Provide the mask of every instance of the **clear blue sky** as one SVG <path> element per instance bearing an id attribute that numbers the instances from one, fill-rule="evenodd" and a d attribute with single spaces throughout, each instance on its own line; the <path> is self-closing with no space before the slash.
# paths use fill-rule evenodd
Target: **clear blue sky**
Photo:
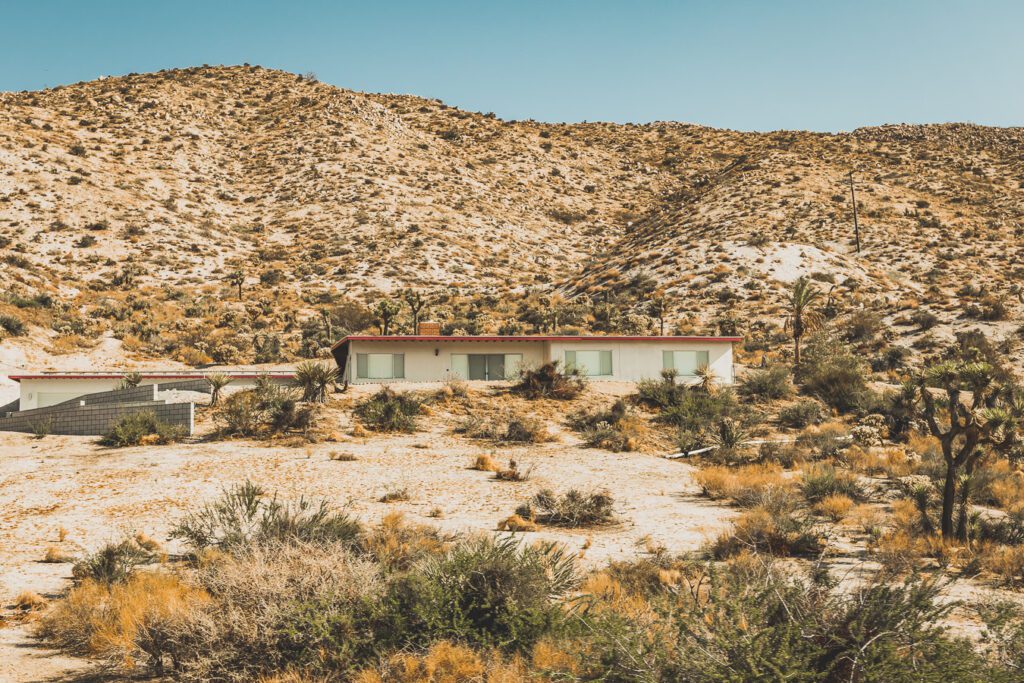
<path id="1" fill-rule="evenodd" d="M 1 0 L 0 5 L 0 90 L 35 89 L 112 75 L 194 65 L 250 63 L 297 72 L 314 71 L 323 82 L 359 90 L 408 93 L 439 98 L 462 108 L 518 119 L 635 121 L 674 120 L 747 130 L 802 129 L 835 131 L 889 122 L 970 122 L 1001 126 L 1024 125 L 1024 0 L 844 0 L 568 1 L 307 1 Z"/>

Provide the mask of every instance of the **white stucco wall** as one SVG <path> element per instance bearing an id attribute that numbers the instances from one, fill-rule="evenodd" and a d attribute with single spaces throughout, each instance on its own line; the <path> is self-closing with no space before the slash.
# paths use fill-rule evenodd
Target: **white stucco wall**
<path id="1" fill-rule="evenodd" d="M 592 340 L 582 341 L 553 341 L 549 343 L 548 360 L 556 360 L 565 365 L 565 351 L 598 350 L 611 350 L 613 375 L 606 378 L 611 380 L 630 381 L 659 378 L 663 367 L 662 351 L 708 351 L 708 364 L 721 384 L 733 384 L 732 344 L 728 342 L 688 342 L 652 339 L 648 340 L 613 341 Z M 597 382 L 605 377 L 592 377 Z"/>
<path id="2" fill-rule="evenodd" d="M 732 346 L 730 342 L 709 342 L 662 340 L 657 339 L 620 341 L 588 340 L 501 342 L 459 341 L 455 338 L 451 341 L 374 341 L 354 340 L 349 343 L 346 371 L 347 379 L 354 384 L 382 383 L 390 380 L 356 378 L 356 353 L 401 353 L 405 355 L 405 378 L 393 381 L 420 382 L 444 381 L 452 376 L 451 354 L 522 354 L 524 365 L 534 367 L 553 360 L 565 363 L 565 351 L 608 350 L 612 352 L 612 375 L 607 377 L 591 377 L 592 380 L 636 381 L 647 378 L 659 378 L 662 370 L 662 351 L 708 351 L 709 366 L 721 384 L 732 384 L 734 380 Z"/>
<path id="3" fill-rule="evenodd" d="M 529 366 L 540 366 L 545 360 L 544 342 L 494 342 L 450 341 L 435 342 L 421 341 L 399 342 L 360 341 L 349 343 L 349 356 L 346 369 L 349 381 L 354 384 L 381 383 L 389 380 L 361 379 L 356 377 L 356 354 L 369 353 L 405 353 L 405 378 L 393 381 L 420 382 L 444 381 L 452 377 L 451 354 L 521 354 L 523 364 Z"/>

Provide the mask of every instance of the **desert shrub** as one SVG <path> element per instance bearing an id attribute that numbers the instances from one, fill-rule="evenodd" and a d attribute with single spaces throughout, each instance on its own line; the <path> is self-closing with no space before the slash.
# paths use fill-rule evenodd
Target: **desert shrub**
<path id="1" fill-rule="evenodd" d="M 185 428 L 180 425 L 172 425 L 159 420 L 151 410 L 126 415 L 120 418 L 100 440 L 103 445 L 114 447 L 136 446 L 143 443 L 150 444 L 165 444 L 180 440 L 185 434 Z"/>
<path id="2" fill-rule="evenodd" d="M 386 432 L 414 432 L 417 428 L 416 418 L 423 410 L 423 400 L 409 392 L 396 392 L 388 387 L 384 387 L 374 395 L 358 402 L 353 411 L 364 425 L 377 431 Z"/>
<path id="3" fill-rule="evenodd" d="M 848 497 L 854 501 L 860 501 L 865 498 L 865 494 L 855 475 L 849 472 L 839 470 L 830 464 L 813 464 L 803 473 L 801 481 L 801 491 L 808 502 L 817 503 L 828 496 L 842 495 Z"/>
<path id="4" fill-rule="evenodd" d="M 116 543 L 108 543 L 94 553 L 87 555 L 73 565 L 72 573 L 76 580 L 91 580 L 104 583 L 116 583 L 125 581 L 130 577 L 137 567 L 150 559 L 150 553 L 141 547 L 132 539 L 126 539 Z"/>
<path id="5" fill-rule="evenodd" d="M 513 392 L 530 399 L 549 398 L 561 400 L 568 400 L 576 397 L 585 389 L 585 379 L 577 368 L 567 368 L 560 371 L 558 362 L 554 361 L 543 365 L 536 369 L 524 368 L 520 370 L 518 379 L 512 387 Z"/>
<path id="6" fill-rule="evenodd" d="M 458 433 L 463 434 L 471 438 L 492 440 L 498 442 L 525 443 L 540 443 L 548 441 L 552 438 L 544 422 L 540 419 L 509 410 L 493 415 L 487 416 L 479 414 L 472 414 L 463 419 L 454 430 Z"/>
<path id="7" fill-rule="evenodd" d="M 791 373 L 788 368 L 782 365 L 776 365 L 767 369 L 750 371 L 744 375 L 739 385 L 739 394 L 749 399 L 760 401 L 769 401 L 789 398 L 793 392 Z"/>
<path id="8" fill-rule="evenodd" d="M 334 510 L 325 501 L 313 502 L 304 498 L 290 503 L 279 502 L 276 495 L 269 497 L 261 487 L 247 481 L 222 492 L 220 499 L 205 505 L 187 515 L 172 528 L 170 537 L 183 540 L 196 551 L 212 547 L 228 550 L 273 542 L 321 542 L 354 543 L 360 532 L 360 524 L 344 513 Z"/>
<path id="9" fill-rule="evenodd" d="M 122 583 L 113 584 L 87 579 L 70 591 L 67 597 L 40 620 L 38 634 L 61 647 L 80 654 L 95 656 L 132 668 L 136 661 L 146 661 L 158 674 L 163 672 L 167 662 L 176 662 L 182 653 L 178 648 L 177 634 L 210 602 L 209 595 L 201 589 L 186 583 L 172 573 L 138 572 Z"/>
<path id="10" fill-rule="evenodd" d="M 835 457 L 851 443 L 848 437 L 847 429 L 842 424 L 834 423 L 828 423 L 818 426 L 813 426 L 805 430 L 798 435 L 796 441 L 797 445 L 809 452 L 816 458 L 828 458 Z"/>
<path id="11" fill-rule="evenodd" d="M 377 567 L 370 561 L 359 557 L 345 544 L 327 543 L 308 544 L 300 543 L 252 545 L 240 553 L 202 564 L 196 569 L 194 582 L 216 598 L 212 606 L 178 635 L 179 646 L 188 656 L 181 657 L 182 673 L 191 680 L 226 679 L 240 681 L 255 680 L 259 674 L 294 669 L 312 676 L 330 673 L 343 678 L 375 656 L 374 605 L 381 603 L 385 588 Z"/>
<path id="12" fill-rule="evenodd" d="M 393 614 L 408 615 L 399 629 L 414 642 L 432 639 L 448 639 L 488 647 L 525 650 L 564 619 L 566 612 L 551 598 L 564 594 L 575 586 L 577 581 L 574 556 L 552 544 L 520 545 L 511 535 L 506 537 L 469 539 L 457 544 L 445 554 L 425 561 L 417 575 L 395 582 L 390 594 Z"/>
<path id="13" fill-rule="evenodd" d="M 523 518 L 554 526 L 581 527 L 610 523 L 614 518 L 614 498 L 606 491 L 583 492 L 572 488 L 560 496 L 548 489 L 543 489 L 533 496 L 530 501 L 516 510 L 516 514 Z"/>
<path id="14" fill-rule="evenodd" d="M 227 397 L 220 405 L 215 413 L 215 417 L 223 434 L 254 436 L 267 432 L 274 433 L 296 429 L 305 430 L 312 426 L 316 413 L 312 406 L 299 407 L 295 396 L 291 390 L 273 383 L 269 378 L 259 377 L 253 389 L 237 392 Z"/>
<path id="15" fill-rule="evenodd" d="M 7 314 L 0 314 L 0 330 L 10 336 L 20 336 L 24 335 L 26 331 L 26 327 L 22 320 L 15 316 Z"/>
<path id="16" fill-rule="evenodd" d="M 802 358 L 797 379 L 803 391 L 819 399 L 829 406 L 843 413 L 854 411 L 863 405 L 870 398 L 863 367 L 860 359 L 844 346 L 825 340 L 819 339 L 810 344 Z"/>
<path id="17" fill-rule="evenodd" d="M 568 421 L 571 427 L 580 432 L 585 444 L 590 447 L 603 448 L 614 452 L 633 451 L 638 447 L 638 442 L 644 432 L 643 423 L 636 416 L 631 414 L 624 400 L 618 399 L 608 409 L 591 412 L 580 411 L 570 416 Z"/>
<path id="18" fill-rule="evenodd" d="M 779 423 L 786 427 L 801 429 L 820 422 L 823 416 L 822 405 L 815 399 L 802 399 L 782 408 L 779 413 Z"/>
<path id="19" fill-rule="evenodd" d="M 808 521 L 792 513 L 782 513 L 762 507 L 754 507 L 741 515 L 735 522 L 732 530 L 722 534 L 711 544 L 708 551 L 715 560 L 723 560 L 744 552 L 763 553 L 776 556 L 812 556 L 818 554 L 823 548 L 823 543 Z"/>

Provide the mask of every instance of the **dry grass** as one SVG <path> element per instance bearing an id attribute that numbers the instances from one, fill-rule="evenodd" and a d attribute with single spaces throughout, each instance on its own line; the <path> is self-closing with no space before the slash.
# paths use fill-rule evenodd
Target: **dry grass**
<path id="1" fill-rule="evenodd" d="M 501 466 L 497 463 L 491 455 L 487 454 L 482 454 L 477 456 L 472 464 L 471 463 L 470 469 L 488 472 L 497 472 L 501 470 Z"/>
<path id="2" fill-rule="evenodd" d="M 449 546 L 451 540 L 432 526 L 409 522 L 401 512 L 392 512 L 385 515 L 379 523 L 362 538 L 361 545 L 377 562 L 386 567 L 400 569 L 409 567 L 416 561 L 424 557 L 441 553 Z"/>
<path id="3" fill-rule="evenodd" d="M 784 496 L 793 489 L 793 482 L 784 476 L 780 467 L 773 465 L 755 464 L 732 468 L 725 466 L 714 466 L 703 468 L 694 474 L 694 479 L 705 495 L 713 499 L 728 499 L 746 508 L 761 504 L 765 499 L 777 494 Z"/>
<path id="4" fill-rule="evenodd" d="M 48 601 L 37 593 L 33 591 L 23 591 L 16 596 L 13 604 L 15 608 L 24 611 L 37 611 L 47 607 Z"/>
<path id="5" fill-rule="evenodd" d="M 853 500 L 847 496 L 840 494 L 835 494 L 824 497 L 814 505 L 815 512 L 829 519 L 834 522 L 842 521 L 850 511 L 854 504 Z"/>
<path id="6" fill-rule="evenodd" d="M 186 583 L 174 574 L 141 571 L 122 584 L 107 585 L 88 579 L 76 587 L 41 620 L 39 630 L 41 634 L 60 646 L 73 651 L 115 661 L 128 668 L 133 668 L 141 658 L 146 658 L 160 670 L 165 652 L 164 638 L 171 629 L 196 615 L 197 611 L 209 602 L 209 596 L 201 589 Z"/>
<path id="7" fill-rule="evenodd" d="M 529 532 L 536 531 L 540 529 L 539 525 L 531 519 L 525 518 L 516 513 L 498 522 L 497 529 L 501 531 L 518 532 Z"/>
<path id="8" fill-rule="evenodd" d="M 42 561 L 46 563 L 67 563 L 74 562 L 75 560 L 74 556 L 60 548 L 52 545 L 47 547 L 44 557 Z"/>

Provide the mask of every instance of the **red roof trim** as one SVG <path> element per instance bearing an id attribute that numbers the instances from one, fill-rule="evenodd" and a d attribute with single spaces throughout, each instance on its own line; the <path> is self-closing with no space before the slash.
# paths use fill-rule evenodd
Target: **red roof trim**
<path id="1" fill-rule="evenodd" d="M 14 381 L 44 379 L 123 379 L 126 373 L 110 374 L 58 374 L 13 375 L 7 378 Z M 206 375 L 198 374 L 153 374 L 139 373 L 142 379 L 180 380 L 195 379 L 204 379 Z M 277 379 L 294 379 L 294 373 L 269 373 L 239 374 L 221 373 L 226 375 L 231 379 L 254 379 L 265 376 Z"/>
<path id="2" fill-rule="evenodd" d="M 349 341 L 420 342 L 442 342 L 446 341 L 491 342 L 569 341 L 648 341 L 734 343 L 742 341 L 743 337 L 733 336 L 604 336 L 597 335 L 585 336 L 560 336 L 556 335 L 544 336 L 455 336 L 433 335 L 351 335 L 343 338 L 333 345 L 332 350 Z"/>

